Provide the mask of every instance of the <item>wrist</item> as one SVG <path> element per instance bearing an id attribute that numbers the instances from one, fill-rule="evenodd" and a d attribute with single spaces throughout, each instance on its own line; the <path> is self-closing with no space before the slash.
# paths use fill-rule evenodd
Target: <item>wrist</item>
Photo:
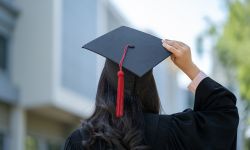
<path id="1" fill-rule="evenodd" d="M 194 63 L 191 63 L 191 65 L 189 65 L 189 67 L 184 70 L 183 70 L 186 75 L 192 80 L 199 74 L 200 70 Z"/>

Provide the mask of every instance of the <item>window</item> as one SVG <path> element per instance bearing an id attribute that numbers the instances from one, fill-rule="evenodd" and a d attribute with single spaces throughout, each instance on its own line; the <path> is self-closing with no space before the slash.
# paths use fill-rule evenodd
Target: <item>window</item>
<path id="1" fill-rule="evenodd" d="M 0 69 L 5 70 L 7 69 L 7 39 L 0 35 Z"/>
<path id="2" fill-rule="evenodd" d="M 62 150 L 62 144 L 58 143 L 48 143 L 48 150 Z"/>
<path id="3" fill-rule="evenodd" d="M 4 135 L 0 133 L 0 150 L 4 150 Z"/>
<path id="4" fill-rule="evenodd" d="M 63 150 L 64 143 L 61 142 L 57 140 L 56 141 L 54 140 L 50 140 L 52 139 L 48 140 L 47 138 L 39 136 L 35 135 L 37 136 L 31 135 L 27 135 L 29 136 L 26 136 L 25 150 Z M 1 148 L 0 150 L 2 150 Z"/>
<path id="5" fill-rule="evenodd" d="M 47 146 L 47 150 L 63 150 L 64 144 L 62 141 L 54 140 L 47 140 L 46 144 Z"/>
<path id="6" fill-rule="evenodd" d="M 36 138 L 32 136 L 29 136 L 29 134 L 26 138 L 26 150 L 38 150 L 38 142 Z"/>

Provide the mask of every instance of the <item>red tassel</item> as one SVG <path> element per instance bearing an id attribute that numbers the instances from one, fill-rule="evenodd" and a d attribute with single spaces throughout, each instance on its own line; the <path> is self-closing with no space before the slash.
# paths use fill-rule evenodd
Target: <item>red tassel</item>
<path id="1" fill-rule="evenodd" d="M 118 83 L 117 92 L 116 111 L 116 117 L 121 117 L 123 116 L 124 108 L 124 74 L 122 70 L 121 70 L 117 73 L 118 77 Z"/>
<path id="2" fill-rule="evenodd" d="M 116 109 L 116 117 L 118 117 L 119 118 L 123 116 L 124 112 L 124 72 L 122 70 L 123 61 L 124 61 L 127 51 L 128 48 L 134 48 L 134 46 L 132 45 L 127 45 L 124 49 L 123 56 L 122 54 L 122 59 L 120 61 L 119 65 L 119 69 L 120 69 L 117 74 L 118 76 L 118 81 L 117 92 Z"/>

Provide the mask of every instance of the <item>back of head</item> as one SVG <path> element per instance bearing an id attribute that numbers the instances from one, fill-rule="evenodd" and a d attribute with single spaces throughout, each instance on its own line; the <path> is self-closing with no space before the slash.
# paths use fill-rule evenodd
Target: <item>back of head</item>
<path id="1" fill-rule="evenodd" d="M 125 96 L 135 96 L 141 101 L 143 109 L 144 112 L 159 113 L 159 109 L 160 105 L 159 103 L 159 99 L 155 82 L 152 72 L 152 70 L 147 73 L 141 77 L 136 76 L 136 75 L 129 71 L 125 69 L 124 70 L 124 74 L 125 74 L 124 78 L 125 82 Z M 107 59 L 101 76 L 100 81 L 101 83 L 102 78 L 106 78 L 107 81 L 111 86 L 115 91 L 117 88 L 118 79 L 117 77 L 117 73 L 119 70 L 119 66 L 115 63 Z M 101 89 L 102 88 L 100 82 L 97 90 Z M 96 94 L 98 95 L 99 94 L 99 90 Z"/>
<path id="2" fill-rule="evenodd" d="M 100 78 L 97 91 L 96 98 L 96 107 L 94 112 L 92 116 L 88 119 L 82 123 L 82 129 L 87 136 L 85 136 L 83 142 L 83 146 L 88 149 L 125 149 L 123 150 L 132 149 L 148 149 L 144 140 L 144 121 L 143 112 L 150 113 L 159 113 L 160 104 L 155 82 L 152 71 L 150 71 L 141 77 L 137 76 L 128 70 L 124 69 L 124 79 L 125 83 L 124 88 L 124 113 L 123 117 L 119 118 L 115 117 L 115 112 L 117 89 L 117 73 L 120 67 L 115 63 L 107 59 Z"/>

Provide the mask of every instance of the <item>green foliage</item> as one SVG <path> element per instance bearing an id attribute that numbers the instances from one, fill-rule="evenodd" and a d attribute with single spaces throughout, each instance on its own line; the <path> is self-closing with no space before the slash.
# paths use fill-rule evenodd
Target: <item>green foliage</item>
<path id="1" fill-rule="evenodd" d="M 250 101 L 250 0 L 235 0 L 230 2 L 228 7 L 229 11 L 228 18 L 227 22 L 226 22 L 222 33 L 219 37 L 216 46 L 217 51 L 220 59 L 226 66 L 235 68 L 237 72 L 240 88 L 242 98 Z"/>

